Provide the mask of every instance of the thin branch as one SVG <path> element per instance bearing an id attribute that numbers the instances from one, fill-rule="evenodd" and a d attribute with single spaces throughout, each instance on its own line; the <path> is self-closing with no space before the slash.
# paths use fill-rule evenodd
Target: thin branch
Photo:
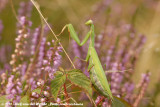
<path id="1" fill-rule="evenodd" d="M 106 98 L 104 96 L 102 97 L 101 98 L 96 105 L 97 106 Z"/>
<path id="2" fill-rule="evenodd" d="M 133 103 L 133 107 L 138 107 L 139 104 L 141 100 L 142 100 L 147 89 L 148 84 L 149 82 L 150 72 L 146 72 L 148 73 L 144 74 L 144 76 L 143 76 L 140 88 L 140 90 L 137 97 L 135 98 L 135 102 Z"/>
<path id="3" fill-rule="evenodd" d="M 10 0 L 10 4 L 12 9 L 12 11 L 17 21 L 22 25 L 21 22 L 20 22 L 15 10 L 14 5 L 13 7 L 13 2 L 14 1 Z"/>
<path id="4" fill-rule="evenodd" d="M 67 104 L 68 104 L 69 104 L 69 99 L 67 98 L 69 98 L 66 87 L 65 83 L 63 86 L 64 86 L 64 93 L 66 100 Z M 67 107 L 71 107 L 68 105 L 67 106 Z M 67 100 L 67 99 L 68 99 L 68 100 Z"/>
<path id="5" fill-rule="evenodd" d="M 39 8 L 39 5 L 37 4 L 38 3 L 33 0 L 31 0 L 31 1 L 35 7 L 42 18 L 52 33 L 58 42 L 60 40 L 58 39 L 56 34 L 54 32 L 50 26 L 47 21 L 42 14 Z M 69 56 L 60 42 L 59 43 L 60 45 L 67 57 L 72 65 L 74 69 L 76 68 L 72 61 L 71 60 Z"/>
<path id="6" fill-rule="evenodd" d="M 77 92 L 83 92 L 81 91 L 77 91 L 75 92 L 71 92 L 67 94 L 79 93 Z M 64 95 L 64 91 L 63 94 L 59 94 L 58 96 Z"/>

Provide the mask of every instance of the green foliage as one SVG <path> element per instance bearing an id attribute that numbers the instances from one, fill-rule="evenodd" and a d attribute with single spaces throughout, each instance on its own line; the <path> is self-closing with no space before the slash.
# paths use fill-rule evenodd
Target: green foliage
<path id="1" fill-rule="evenodd" d="M 73 69 L 73 70 L 67 72 L 67 79 L 71 80 L 69 81 L 71 82 L 77 86 L 83 89 L 91 96 L 92 96 L 92 92 L 91 83 L 89 79 L 82 73 L 83 72 L 77 69 Z"/>
<path id="2" fill-rule="evenodd" d="M 30 103 L 29 98 L 29 96 L 27 95 L 23 97 L 22 97 L 19 103 L 23 104 L 29 104 Z M 30 107 L 28 106 L 30 105 L 26 106 L 28 105 L 25 105 L 25 107 Z M 16 107 L 21 107 L 21 105 L 20 105 Z"/>
<path id="3" fill-rule="evenodd" d="M 62 76 L 64 74 L 60 71 L 56 71 L 56 73 L 54 73 L 54 76 L 57 77 Z"/>
<path id="4" fill-rule="evenodd" d="M 77 69 L 72 69 L 74 70 L 67 71 L 64 75 L 62 72 L 58 71 L 57 71 L 55 75 L 55 79 L 51 81 L 51 90 L 54 97 L 56 99 L 59 92 L 62 86 L 66 81 L 67 79 L 72 83 L 77 86 L 85 90 L 85 92 L 86 92 L 91 96 L 92 96 L 92 92 L 91 83 L 89 79 L 83 74 L 83 72 Z"/>
<path id="5" fill-rule="evenodd" d="M 0 105 L 2 103 L 6 103 L 8 100 L 6 98 L 7 95 L 3 95 L 5 96 L 1 96 L 0 99 Z"/>
<path id="6" fill-rule="evenodd" d="M 31 92 L 35 92 L 39 94 L 40 94 L 41 90 L 40 88 L 37 88 L 35 89 Z"/>
<path id="7" fill-rule="evenodd" d="M 52 94 L 54 97 L 56 99 L 61 87 L 62 87 L 62 86 L 66 81 L 66 75 L 60 75 L 62 74 L 58 75 L 57 75 L 54 80 L 51 81 L 51 88 Z"/>
<path id="8" fill-rule="evenodd" d="M 120 98 L 114 96 L 114 101 L 113 99 L 112 107 L 131 107 L 131 105 L 129 104 L 124 100 Z"/>

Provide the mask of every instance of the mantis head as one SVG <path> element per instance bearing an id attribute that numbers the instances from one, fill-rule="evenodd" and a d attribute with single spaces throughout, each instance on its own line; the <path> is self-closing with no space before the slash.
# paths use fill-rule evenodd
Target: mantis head
<path id="1" fill-rule="evenodd" d="M 91 20 L 89 20 L 84 24 L 88 25 L 92 25 L 93 23 L 93 21 Z"/>

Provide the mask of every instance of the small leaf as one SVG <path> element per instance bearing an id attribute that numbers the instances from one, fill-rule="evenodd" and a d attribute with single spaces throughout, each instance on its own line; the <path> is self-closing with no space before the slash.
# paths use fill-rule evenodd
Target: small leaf
<path id="1" fill-rule="evenodd" d="M 29 104 L 29 96 L 25 95 L 27 96 L 23 96 L 20 101 L 20 102 L 18 103 L 23 105 L 24 104 Z M 16 106 L 19 107 L 23 107 L 20 105 Z M 30 107 L 28 106 L 30 105 L 26 106 L 28 105 L 25 105 L 25 107 Z"/>
<path id="2" fill-rule="evenodd" d="M 51 90 L 53 95 L 56 100 L 57 98 L 57 96 L 60 89 L 63 84 L 65 83 L 66 79 L 66 75 L 61 75 L 61 74 L 57 76 L 56 76 L 54 80 L 51 81 Z"/>
<path id="3" fill-rule="evenodd" d="M 55 77 L 62 76 L 64 74 L 60 71 L 56 71 L 54 74 Z"/>
<path id="4" fill-rule="evenodd" d="M 4 103 L 4 104 L 8 101 L 6 97 L 8 95 L 2 95 L 4 96 L 0 96 L 0 104 L 3 103 Z"/>
<path id="5" fill-rule="evenodd" d="M 40 94 L 41 90 L 41 88 L 37 88 L 35 89 L 31 92 L 36 92 L 36 93 Z"/>
<path id="6" fill-rule="evenodd" d="M 82 71 L 77 69 L 73 69 L 73 70 L 67 72 L 67 76 L 68 80 L 69 80 L 74 84 L 79 87 L 85 90 L 89 95 L 90 96 L 92 96 L 92 92 L 91 83 L 87 76 L 83 74 L 83 72 Z"/>
<path id="7" fill-rule="evenodd" d="M 60 72 L 61 71 L 66 71 L 61 67 L 59 67 Z"/>
<path id="8" fill-rule="evenodd" d="M 131 105 L 129 103 L 122 99 L 114 96 L 113 95 L 114 99 L 114 100 L 112 104 L 112 107 L 131 107 Z"/>

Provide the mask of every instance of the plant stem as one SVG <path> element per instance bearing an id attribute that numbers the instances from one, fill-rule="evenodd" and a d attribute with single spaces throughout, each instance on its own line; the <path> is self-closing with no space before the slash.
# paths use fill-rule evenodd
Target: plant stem
<path id="1" fill-rule="evenodd" d="M 65 83 L 63 86 L 64 86 L 64 93 L 66 100 L 67 104 L 66 107 L 70 107 L 69 104 L 69 97 L 67 91 Z"/>
<path id="2" fill-rule="evenodd" d="M 37 4 L 38 3 L 33 0 L 31 0 L 31 1 L 35 7 L 42 18 L 52 33 L 58 42 L 60 40 L 58 39 L 56 34 L 55 34 L 50 26 L 45 18 L 42 14 L 39 8 L 39 5 Z M 72 61 L 71 60 L 69 56 L 65 50 L 62 44 L 59 42 L 59 44 L 66 55 L 72 65 L 74 69 L 76 68 Z"/>
<path id="3" fill-rule="evenodd" d="M 103 96 L 96 105 L 97 106 L 106 98 Z"/>
<path id="4" fill-rule="evenodd" d="M 15 10 L 14 5 L 13 7 L 13 2 L 14 1 L 10 0 L 10 4 L 12 9 L 12 11 L 17 21 L 22 25 L 21 22 L 20 22 Z"/>

